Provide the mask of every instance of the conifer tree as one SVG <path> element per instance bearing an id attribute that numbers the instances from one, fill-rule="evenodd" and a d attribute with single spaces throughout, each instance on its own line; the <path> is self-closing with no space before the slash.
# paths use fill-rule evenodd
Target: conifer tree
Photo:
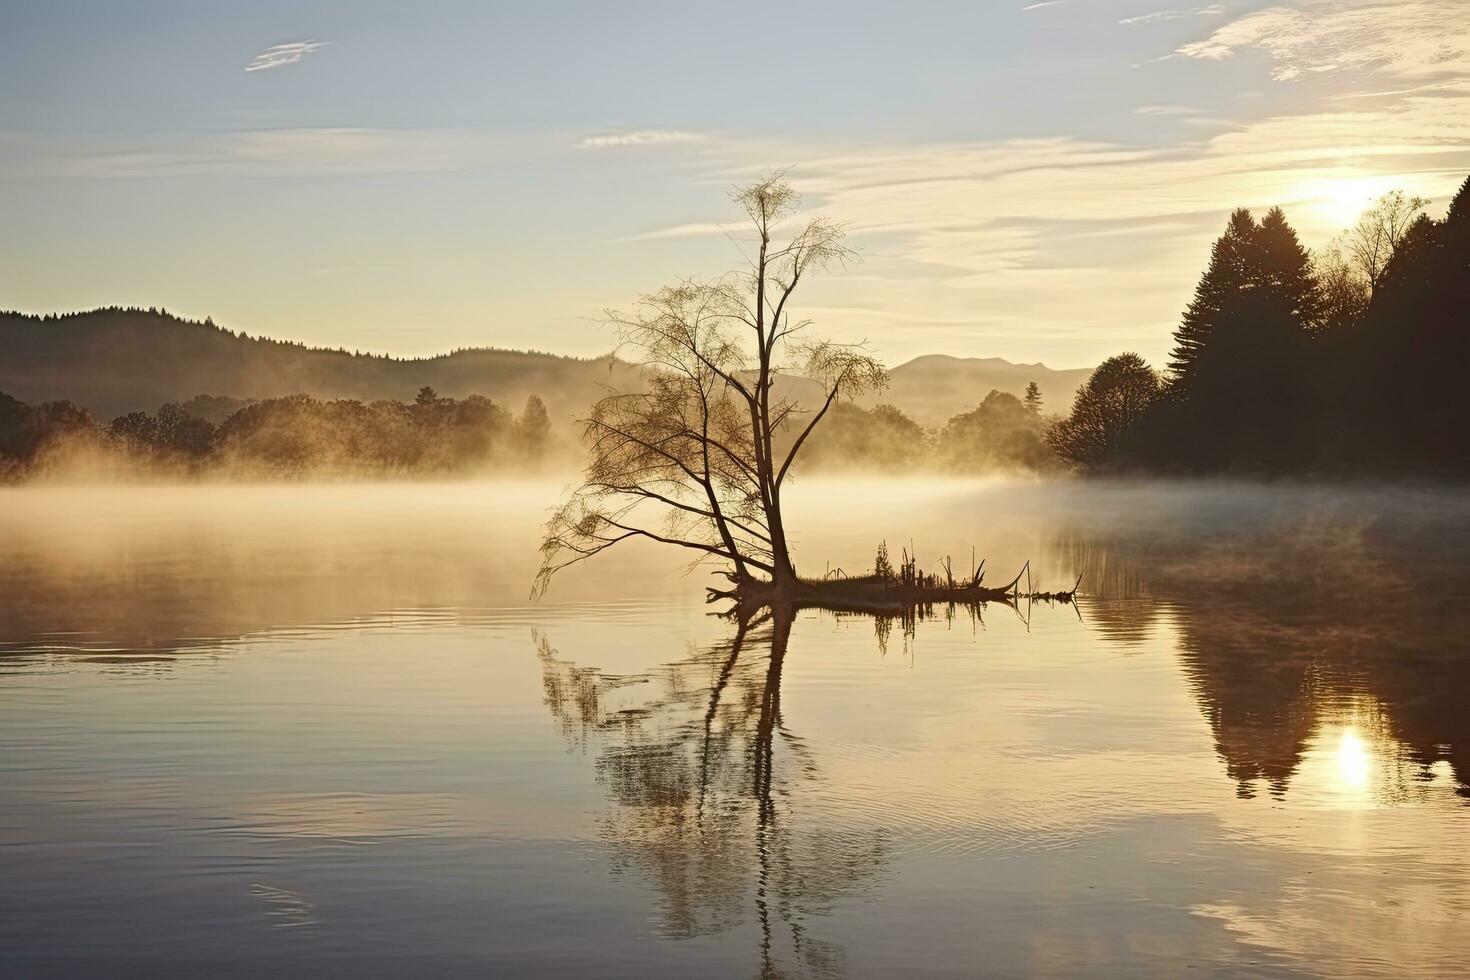
<path id="1" fill-rule="evenodd" d="M 1236 302 L 1246 295 L 1257 293 L 1270 297 L 1274 308 L 1285 308 L 1296 325 L 1304 331 L 1322 320 L 1323 302 L 1310 257 L 1279 208 L 1272 208 L 1259 224 L 1245 208 L 1232 213 L 1225 232 L 1215 243 L 1210 264 L 1177 331 L 1170 364 L 1172 394 L 1187 397 L 1194 387 L 1200 357 L 1218 329 L 1239 327 L 1226 312 L 1258 308 Z"/>
<path id="2" fill-rule="evenodd" d="M 1284 212 L 1278 207 L 1273 207 L 1259 225 L 1256 238 L 1259 249 L 1261 286 L 1277 294 L 1300 324 L 1305 326 L 1317 323 L 1321 315 L 1322 303 L 1309 252 L 1301 245 L 1295 230 L 1287 223 Z"/>
<path id="3" fill-rule="evenodd" d="M 1227 301 L 1252 285 L 1253 272 L 1259 264 L 1255 258 L 1258 225 L 1248 210 L 1238 209 L 1231 214 L 1225 231 L 1213 246 L 1209 266 L 1202 278 L 1175 334 L 1175 345 L 1170 356 L 1171 389 L 1176 393 L 1186 392 L 1192 380 L 1196 363 L 1212 332 Z"/>
<path id="4" fill-rule="evenodd" d="M 1033 381 L 1028 383 L 1023 400 L 1026 407 L 1033 415 L 1040 415 L 1042 404 L 1042 398 L 1037 383 Z"/>

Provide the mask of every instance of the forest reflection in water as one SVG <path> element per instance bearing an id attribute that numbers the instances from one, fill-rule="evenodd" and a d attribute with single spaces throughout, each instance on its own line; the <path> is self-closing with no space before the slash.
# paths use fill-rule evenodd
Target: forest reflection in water
<path id="1" fill-rule="evenodd" d="M 1125 485 L 859 485 L 841 505 L 819 492 L 796 499 L 803 557 L 861 569 L 879 536 L 914 535 L 924 554 L 975 540 L 998 570 L 1032 559 L 1042 589 L 1084 580 L 1079 606 L 937 608 L 887 621 L 811 610 L 731 620 L 708 618 L 698 587 L 653 551 L 633 552 L 565 585 L 564 603 L 525 603 L 543 487 L 169 490 L 157 498 L 12 498 L 0 515 L 0 775 L 10 792 L 0 802 L 17 890 L 0 900 L 0 963 L 39 977 L 67 943 L 107 956 L 160 938 L 135 912 L 142 893 L 178 951 L 236 957 L 357 956 L 360 976 L 396 974 L 395 950 L 433 948 L 468 964 L 550 974 L 617 964 L 610 972 L 729 975 L 1178 975 L 1440 976 L 1470 953 L 1470 716 L 1461 709 L 1470 678 L 1470 505 L 1456 491 Z M 56 931 L 78 902 L 93 910 L 86 935 Z"/>
<path id="2" fill-rule="evenodd" d="M 1059 544 L 1095 589 L 1087 612 L 1099 632 L 1127 648 L 1166 619 L 1178 629 L 1177 652 L 1230 778 L 1244 799 L 1261 792 L 1284 797 L 1311 744 L 1334 742 L 1356 795 L 1367 791 L 1384 800 L 1406 798 L 1434 781 L 1455 780 L 1460 796 L 1470 798 L 1470 716 L 1464 694 L 1470 690 L 1470 572 L 1464 506 L 1451 505 L 1444 511 L 1345 512 L 1339 507 L 1297 515 L 1289 522 L 1256 519 L 1186 538 L 1163 527 L 1152 537 L 1096 536 L 1072 533 Z"/>

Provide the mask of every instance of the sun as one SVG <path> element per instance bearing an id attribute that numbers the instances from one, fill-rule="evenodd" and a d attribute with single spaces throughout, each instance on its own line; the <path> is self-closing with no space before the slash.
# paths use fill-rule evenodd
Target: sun
<path id="1" fill-rule="evenodd" d="M 1313 182 L 1305 188 L 1305 197 L 1334 228 L 1345 229 L 1354 225 L 1363 212 L 1368 209 L 1376 199 L 1400 185 L 1393 177 L 1353 177 L 1349 178 L 1327 178 Z"/>

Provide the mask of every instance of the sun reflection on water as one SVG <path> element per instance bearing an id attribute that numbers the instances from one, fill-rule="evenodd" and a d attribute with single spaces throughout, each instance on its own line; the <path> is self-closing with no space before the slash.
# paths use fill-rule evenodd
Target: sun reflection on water
<path id="1" fill-rule="evenodd" d="M 1367 788 L 1375 765 L 1374 756 L 1368 745 L 1355 727 L 1350 726 L 1342 732 L 1337 749 L 1338 773 L 1342 787 L 1359 794 Z"/>

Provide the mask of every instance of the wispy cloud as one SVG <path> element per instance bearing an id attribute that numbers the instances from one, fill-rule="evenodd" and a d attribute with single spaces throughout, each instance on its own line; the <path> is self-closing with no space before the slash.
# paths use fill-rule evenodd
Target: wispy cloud
<path id="1" fill-rule="evenodd" d="M 319 49 L 329 42 L 306 40 L 275 45 L 256 55 L 244 70 L 248 72 L 252 72 L 272 69 L 299 62 L 307 55 Z"/>
<path id="2" fill-rule="evenodd" d="M 1023 12 L 1033 11 L 1058 5 L 1066 1 L 1064 0 L 1039 0 L 1039 2 L 1032 3 L 1021 8 Z"/>
<path id="3" fill-rule="evenodd" d="M 728 226 L 717 222 L 692 222 L 663 228 L 661 228 L 625 237 L 623 241 L 643 241 L 716 235 L 726 232 Z"/>
<path id="4" fill-rule="evenodd" d="M 1134 25 L 1147 24 L 1170 21 L 1199 16 L 1218 16 L 1224 14 L 1224 8 L 1220 3 L 1186 9 L 1166 9 L 1120 19 L 1118 23 L 1124 25 Z"/>
<path id="5" fill-rule="evenodd" d="M 1134 114 L 1149 116 L 1188 116 L 1197 115 L 1200 110 L 1189 106 L 1164 104 L 1142 105 L 1134 109 Z"/>
<path id="6" fill-rule="evenodd" d="M 697 133 L 671 130 L 644 130 L 624 132 L 610 133 L 588 136 L 580 140 L 578 145 L 584 148 L 599 149 L 643 146 L 701 141 L 704 137 Z"/>
<path id="7" fill-rule="evenodd" d="M 1278 6 L 1251 13 L 1220 28 L 1207 38 L 1180 46 L 1176 52 L 1185 57 L 1220 61 L 1248 48 L 1264 51 L 1274 61 L 1273 78 L 1284 81 L 1321 73 L 1359 70 L 1417 79 L 1470 75 L 1470 23 L 1463 0 L 1408 0 L 1399 3 L 1382 0 L 1308 0 L 1296 8 Z"/>
<path id="8" fill-rule="evenodd" d="M 256 178 L 349 175 L 356 174 L 461 172 L 480 168 L 536 141 L 516 141 L 497 134 L 457 130 L 397 130 L 358 128 L 291 128 L 250 130 L 200 135 L 90 136 L 0 132 L 0 175 L 37 178 L 103 178 L 245 177 Z"/>

